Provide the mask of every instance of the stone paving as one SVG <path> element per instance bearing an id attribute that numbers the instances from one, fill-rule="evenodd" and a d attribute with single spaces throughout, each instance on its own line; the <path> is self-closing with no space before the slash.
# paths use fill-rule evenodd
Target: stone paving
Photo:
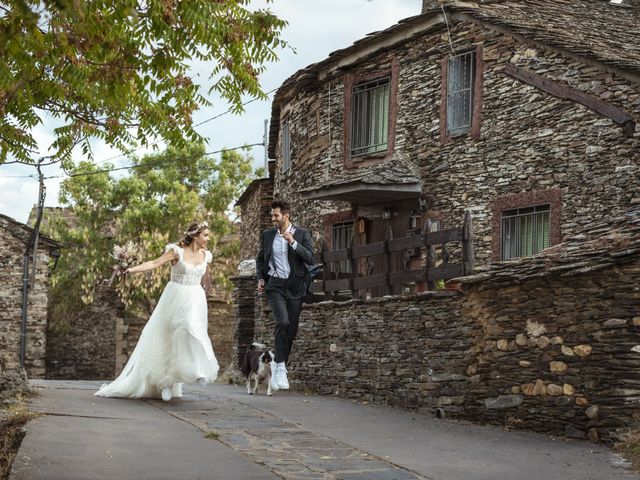
<path id="1" fill-rule="evenodd" d="M 265 465 L 277 475 L 285 479 L 298 480 L 338 480 L 427 480 L 422 476 L 323 435 L 313 432 L 247 405 L 239 404 L 236 400 L 219 398 L 213 403 L 210 397 L 202 394 L 195 394 L 196 399 L 186 403 L 179 402 L 171 403 L 151 401 L 153 405 L 190 424 L 257 463 Z"/>
<path id="2" fill-rule="evenodd" d="M 278 478 L 290 480 L 499 480 L 503 479 L 536 480 L 542 478 L 576 480 L 628 480 L 640 477 L 627 469 L 623 460 L 606 446 L 519 431 L 504 431 L 498 428 L 436 418 L 395 409 L 334 398 L 279 391 L 273 397 L 246 394 L 244 389 L 226 385 L 186 386 L 184 398 L 165 402 L 154 400 L 106 399 L 92 396 L 100 382 L 34 381 L 41 394 L 31 400 L 31 409 L 43 415 L 27 424 L 27 433 L 13 465 L 10 480 L 89 479 L 272 480 Z"/>

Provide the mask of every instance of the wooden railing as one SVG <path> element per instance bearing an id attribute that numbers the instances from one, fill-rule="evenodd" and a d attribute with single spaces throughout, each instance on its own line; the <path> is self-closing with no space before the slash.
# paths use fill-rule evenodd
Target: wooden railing
<path id="1" fill-rule="evenodd" d="M 430 290 L 435 289 L 435 281 L 446 280 L 470 274 L 474 265 L 472 220 L 467 210 L 462 226 L 439 231 L 431 232 L 431 220 L 426 221 L 421 233 L 396 239 L 388 238 L 380 242 L 333 251 L 323 250 L 320 258 L 324 266 L 322 278 L 314 281 L 312 288 L 313 293 L 324 292 L 326 298 L 332 298 L 340 292 L 351 291 L 351 298 L 358 298 L 360 291 L 370 289 L 381 289 L 383 295 L 391 294 L 395 285 L 424 282 Z M 457 263 L 450 263 L 450 253 L 447 245 L 456 241 L 461 244 L 461 261 Z M 420 269 L 411 269 L 412 258 L 422 257 L 423 248 L 426 250 L 426 261 Z M 402 251 L 402 270 L 391 271 L 392 255 L 399 257 Z M 381 273 L 373 273 L 377 266 L 372 257 L 380 257 L 382 264 Z M 341 272 L 335 265 L 350 265 L 349 272 Z M 435 261 L 437 248 L 441 248 L 439 262 Z"/>

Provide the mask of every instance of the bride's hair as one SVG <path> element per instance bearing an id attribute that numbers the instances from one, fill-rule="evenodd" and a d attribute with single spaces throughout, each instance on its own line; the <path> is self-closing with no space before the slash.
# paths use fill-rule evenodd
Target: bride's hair
<path id="1" fill-rule="evenodd" d="M 180 241 L 178 245 L 181 247 L 185 247 L 191 244 L 195 237 L 196 237 L 203 231 L 209 228 L 207 223 L 208 222 L 204 221 L 199 223 L 197 222 L 191 223 L 184 233 L 184 237 Z"/>

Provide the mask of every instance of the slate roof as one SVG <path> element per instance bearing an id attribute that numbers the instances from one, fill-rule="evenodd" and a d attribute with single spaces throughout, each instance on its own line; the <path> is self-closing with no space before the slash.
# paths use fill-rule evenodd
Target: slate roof
<path id="1" fill-rule="evenodd" d="M 421 181 L 418 174 L 411 165 L 404 161 L 397 159 L 380 163 L 370 167 L 366 167 L 355 170 L 348 178 L 341 178 L 331 182 L 322 183 L 322 185 L 300 190 L 301 193 L 312 192 L 327 187 L 333 187 L 357 183 L 368 185 L 402 185 L 417 184 L 421 185 Z"/>
<path id="2" fill-rule="evenodd" d="M 19 241 L 26 243 L 30 237 L 33 231 L 33 228 L 6 215 L 0 213 L 0 223 L 5 222 L 17 228 L 10 230 Z M 62 247 L 62 244 L 44 235 L 40 234 L 39 237 L 39 246 L 52 250 L 58 249 Z"/>

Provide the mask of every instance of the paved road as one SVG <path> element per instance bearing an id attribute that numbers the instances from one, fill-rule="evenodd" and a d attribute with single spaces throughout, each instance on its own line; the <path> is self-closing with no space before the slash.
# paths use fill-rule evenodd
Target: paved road
<path id="1" fill-rule="evenodd" d="M 272 397 L 247 395 L 242 388 L 220 385 L 185 388 L 185 398 L 171 402 L 104 399 L 91 396 L 99 382 L 71 382 L 41 381 L 34 383 L 42 394 L 32 401 L 32 409 L 47 414 L 27 424 L 27 433 L 14 464 L 11 479 L 31 480 L 42 479 L 266 479 L 425 480 L 512 479 L 615 480 L 640 478 L 619 465 L 621 459 L 605 447 L 584 442 L 564 440 L 525 432 L 511 432 L 449 420 L 438 420 L 393 409 L 332 398 L 279 392 Z"/>

